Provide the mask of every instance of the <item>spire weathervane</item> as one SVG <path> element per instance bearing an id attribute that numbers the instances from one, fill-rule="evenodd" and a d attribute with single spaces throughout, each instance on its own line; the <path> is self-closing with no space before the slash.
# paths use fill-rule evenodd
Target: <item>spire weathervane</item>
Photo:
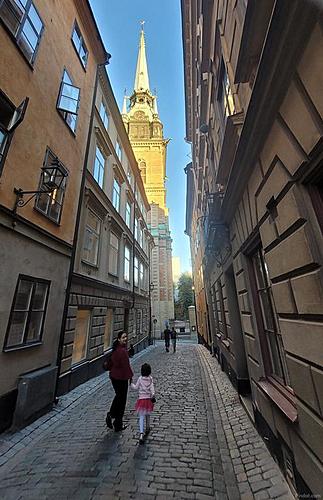
<path id="1" fill-rule="evenodd" d="M 142 31 L 144 31 L 144 27 L 145 21 L 143 20 L 141 20 L 140 23 Z"/>

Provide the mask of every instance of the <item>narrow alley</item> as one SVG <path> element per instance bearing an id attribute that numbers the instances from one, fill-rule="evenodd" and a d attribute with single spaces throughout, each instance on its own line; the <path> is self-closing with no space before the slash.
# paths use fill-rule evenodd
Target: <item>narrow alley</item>
<path id="1" fill-rule="evenodd" d="M 137 417 L 134 411 L 135 391 L 129 393 L 125 421 L 127 428 L 123 433 L 116 433 L 106 429 L 105 417 L 113 392 L 106 373 L 85 383 L 61 398 L 56 408 L 21 431 L 14 434 L 6 433 L 1 436 L 0 445 L 2 465 L 0 469 L 0 497 L 8 500 L 81 499 L 175 498 L 182 499 L 242 499 L 293 498 L 280 471 L 241 405 L 238 395 L 216 361 L 203 346 L 191 343 L 179 343 L 177 353 L 165 353 L 163 343 L 158 343 L 135 356 L 132 362 L 136 378 L 143 362 L 150 362 L 155 382 L 157 400 L 152 420 L 152 431 L 141 447 L 138 443 Z"/>

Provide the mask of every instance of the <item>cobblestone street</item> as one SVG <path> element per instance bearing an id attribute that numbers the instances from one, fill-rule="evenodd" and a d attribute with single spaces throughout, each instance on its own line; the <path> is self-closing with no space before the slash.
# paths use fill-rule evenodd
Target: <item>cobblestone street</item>
<path id="1" fill-rule="evenodd" d="M 105 415 L 113 394 L 112 387 L 105 373 L 61 398 L 58 407 L 21 432 L 3 435 L 0 439 L 0 451 L 2 455 L 0 473 L 0 497 L 7 500 L 20 499 L 108 499 L 149 498 L 242 499 L 293 498 L 279 470 L 240 404 L 237 394 L 215 360 L 204 347 L 184 343 L 178 345 L 178 352 L 166 354 L 160 343 L 135 357 L 132 363 L 136 379 L 143 361 L 151 363 L 155 384 L 157 401 L 152 419 L 152 430 L 142 447 L 138 445 L 137 417 L 133 410 L 136 396 L 134 390 L 129 393 L 125 422 L 129 426 L 122 434 L 106 430 Z"/>

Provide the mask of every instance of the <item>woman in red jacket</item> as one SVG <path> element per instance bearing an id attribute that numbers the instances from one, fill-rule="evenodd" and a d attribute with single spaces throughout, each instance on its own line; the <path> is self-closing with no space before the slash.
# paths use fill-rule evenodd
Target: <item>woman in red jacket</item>
<path id="1" fill-rule="evenodd" d="M 132 379 L 133 375 L 132 368 L 131 370 L 127 348 L 127 333 L 122 331 L 118 333 L 117 338 L 113 344 L 113 351 L 111 357 L 111 361 L 110 378 L 115 392 L 115 396 L 106 418 L 106 423 L 109 428 L 113 428 L 117 432 L 124 430 L 126 428 L 123 424 L 123 417 L 125 409 L 127 397 L 128 386 Z"/>

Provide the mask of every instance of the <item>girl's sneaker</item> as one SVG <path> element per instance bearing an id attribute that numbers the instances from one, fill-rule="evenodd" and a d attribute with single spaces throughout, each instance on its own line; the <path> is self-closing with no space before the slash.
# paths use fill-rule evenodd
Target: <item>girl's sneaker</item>
<path id="1" fill-rule="evenodd" d="M 140 433 L 139 440 L 139 444 L 143 444 L 144 442 L 144 434 L 142 433 Z"/>

